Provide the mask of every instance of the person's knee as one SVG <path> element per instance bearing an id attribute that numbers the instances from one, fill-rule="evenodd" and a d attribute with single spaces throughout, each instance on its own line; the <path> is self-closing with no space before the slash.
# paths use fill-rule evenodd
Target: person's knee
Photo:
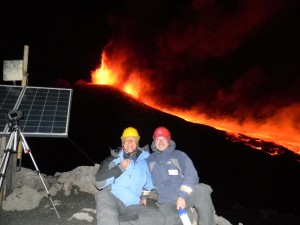
<path id="1" fill-rule="evenodd" d="M 103 191 L 99 191 L 95 194 L 95 198 L 105 198 L 103 197 L 107 198 L 111 198 L 112 194 L 110 191 L 102 190 Z"/>
<path id="2" fill-rule="evenodd" d="M 192 191 L 204 194 L 210 194 L 212 193 L 212 189 L 211 186 L 208 185 L 203 183 L 199 183 L 198 185 L 197 183 L 194 187 L 194 190 Z"/>
<path id="3" fill-rule="evenodd" d="M 168 224 L 172 225 L 170 224 L 175 225 L 181 225 L 181 222 L 179 216 L 175 215 L 171 215 L 173 214 L 169 215 L 165 215 L 164 221 L 165 219 L 165 224 L 170 225 Z"/>
<path id="4" fill-rule="evenodd" d="M 96 193 L 94 197 L 95 199 L 96 204 L 99 204 L 101 201 L 101 205 L 104 202 L 109 203 L 114 202 L 114 198 L 111 192 L 107 191 L 98 191 L 100 192 Z"/>
<path id="5" fill-rule="evenodd" d="M 164 225 L 168 223 L 165 223 L 165 215 L 157 209 L 152 209 L 152 208 L 147 211 L 145 211 L 139 214 L 139 220 L 144 222 L 143 223 L 143 224 L 156 225 Z"/>
<path id="6" fill-rule="evenodd" d="M 167 205 L 163 205 L 159 206 L 159 208 L 160 212 L 164 215 L 165 219 L 165 224 L 179 225 L 181 224 L 180 219 L 177 213 L 176 206 L 177 205 L 171 205 L 165 204 Z"/>

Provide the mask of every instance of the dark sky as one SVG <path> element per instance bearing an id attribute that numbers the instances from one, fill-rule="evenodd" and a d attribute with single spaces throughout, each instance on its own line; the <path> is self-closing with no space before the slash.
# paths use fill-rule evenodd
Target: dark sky
<path id="1" fill-rule="evenodd" d="M 102 50 L 111 34 L 110 29 L 106 21 L 106 3 L 94 1 L 91 4 L 84 1 L 75 2 L 71 1 L 45 1 L 41 2 L 31 1 L 7 1 L 1 5 L 0 13 L 1 41 L 0 48 L 1 60 L 22 59 L 23 55 L 23 47 L 25 44 L 29 45 L 29 66 L 28 71 L 30 76 L 29 81 L 30 85 L 39 84 L 46 86 L 53 86 L 56 79 L 65 79 L 72 82 L 82 78 L 88 80 L 90 71 L 99 64 Z"/>
<path id="2" fill-rule="evenodd" d="M 280 130 L 284 128 L 296 138 L 300 136 L 300 80 L 299 71 L 300 67 L 299 46 L 300 35 L 299 2 L 291 0 L 281 1 L 242 0 L 224 1 L 191 0 L 185 1 L 149 0 L 145 1 L 133 0 L 115 1 L 117 0 L 81 1 L 46 1 L 41 2 L 29 1 L 8 1 L 1 3 L 0 16 L 0 59 L 22 59 L 24 43 L 29 45 L 29 86 L 54 86 L 59 78 L 71 83 L 82 79 L 90 81 L 90 72 L 99 66 L 102 52 L 105 48 L 111 61 L 119 58 L 120 52 L 126 51 L 127 55 L 122 58 L 122 66 L 127 73 L 136 70 L 141 71 L 141 78 L 153 88 L 148 94 L 159 99 L 166 105 L 179 107 L 183 109 L 196 109 L 214 118 L 235 118 L 239 124 L 251 121 L 261 125 L 279 126 L 273 129 Z M 126 81 L 126 75 L 121 79 Z"/>

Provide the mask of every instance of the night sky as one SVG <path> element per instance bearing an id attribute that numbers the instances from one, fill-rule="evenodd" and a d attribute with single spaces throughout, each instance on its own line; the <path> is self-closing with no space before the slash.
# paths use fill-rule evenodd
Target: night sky
<path id="1" fill-rule="evenodd" d="M 252 123 L 256 126 L 270 125 L 275 132 L 284 130 L 296 139 L 300 136 L 300 116 L 299 36 L 299 2 L 290 0 L 259 1 L 261 0 L 207 1 L 198 0 L 180 1 L 155 0 L 149 1 L 128 0 L 120 1 L 110 0 L 102 1 L 49 1 L 45 2 L 23 1 L 7 1 L 1 5 L 0 14 L 1 35 L 0 40 L 0 60 L 23 59 L 23 45 L 29 45 L 29 85 L 50 87 L 63 83 L 75 84 L 79 80 L 90 81 L 90 73 L 100 65 L 101 55 L 104 49 L 109 59 L 122 64 L 125 73 L 119 78 L 121 82 L 125 82 L 132 71 L 139 71 L 142 80 L 150 87 L 146 94 L 158 99 L 167 106 L 202 112 L 212 118 L 234 118 L 239 125 Z"/>

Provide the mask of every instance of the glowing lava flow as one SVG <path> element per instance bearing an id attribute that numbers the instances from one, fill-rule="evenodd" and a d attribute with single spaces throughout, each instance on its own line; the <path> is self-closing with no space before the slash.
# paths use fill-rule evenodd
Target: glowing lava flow
<path id="1" fill-rule="evenodd" d="M 98 84 L 108 85 L 112 85 L 112 86 L 116 84 L 117 78 L 117 77 L 113 75 L 111 70 L 106 66 L 104 61 L 105 57 L 104 53 L 103 56 L 101 63 L 102 66 L 94 71 L 93 70 L 92 77 L 92 82 Z"/>
<path id="2" fill-rule="evenodd" d="M 151 87 L 150 82 L 145 79 L 141 80 L 141 75 L 138 71 L 133 71 L 125 76 L 121 65 L 118 63 L 118 58 L 113 62 L 107 60 L 104 52 L 102 58 L 101 66 L 91 74 L 93 84 L 110 85 L 129 94 L 149 106 L 184 119 L 190 122 L 207 125 L 226 132 L 230 139 L 234 141 L 241 141 L 258 150 L 263 150 L 259 144 L 260 140 L 271 142 L 284 147 L 299 155 L 300 155 L 300 145 L 299 140 L 296 139 L 296 135 L 289 135 L 290 132 L 285 132 L 278 129 L 271 125 L 260 125 L 252 121 L 244 122 L 243 125 L 238 124 L 233 118 L 218 119 L 214 118 L 209 118 L 204 112 L 200 112 L 196 109 L 185 110 L 163 105 L 158 100 L 151 96 Z M 281 151 L 275 147 L 271 152 L 266 152 L 271 155 L 277 155 L 281 153 Z M 105 64 L 109 61 L 111 64 Z M 248 137 L 252 138 L 250 141 Z"/>
<path id="3" fill-rule="evenodd" d="M 136 98 L 140 97 L 139 96 L 139 91 L 138 86 L 139 88 L 140 79 L 136 79 L 134 78 L 139 76 L 135 74 L 134 74 L 130 76 L 126 82 L 127 83 L 122 83 L 120 78 L 116 75 L 118 74 L 122 74 L 121 65 L 106 65 L 106 57 L 105 53 L 103 53 L 101 63 L 101 67 L 92 72 L 92 83 L 106 85 L 110 85 L 116 87 L 121 90 L 127 93 Z"/>

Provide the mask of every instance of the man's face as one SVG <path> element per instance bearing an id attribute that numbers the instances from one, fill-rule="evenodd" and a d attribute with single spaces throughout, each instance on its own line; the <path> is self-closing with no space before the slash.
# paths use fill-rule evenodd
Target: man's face
<path id="1" fill-rule="evenodd" d="M 135 151 L 138 145 L 138 142 L 136 137 L 127 137 L 123 139 L 122 146 L 127 154 L 129 154 Z"/>
<path id="2" fill-rule="evenodd" d="M 164 151 L 168 146 L 169 144 L 167 139 L 163 137 L 157 137 L 155 140 L 155 144 L 156 148 L 160 151 Z"/>

